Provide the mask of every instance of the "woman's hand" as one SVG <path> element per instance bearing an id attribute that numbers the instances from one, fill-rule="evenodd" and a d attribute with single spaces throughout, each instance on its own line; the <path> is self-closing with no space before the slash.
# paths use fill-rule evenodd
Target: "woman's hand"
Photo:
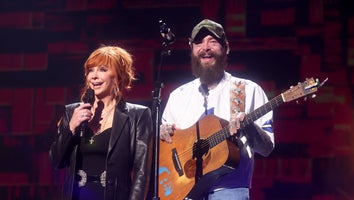
<path id="1" fill-rule="evenodd" d="M 76 108 L 75 108 L 71 119 L 69 123 L 70 129 L 73 134 L 75 134 L 75 130 L 79 127 L 82 122 L 87 121 L 91 119 L 93 114 L 90 109 L 92 105 L 89 103 L 82 103 L 81 105 Z"/>

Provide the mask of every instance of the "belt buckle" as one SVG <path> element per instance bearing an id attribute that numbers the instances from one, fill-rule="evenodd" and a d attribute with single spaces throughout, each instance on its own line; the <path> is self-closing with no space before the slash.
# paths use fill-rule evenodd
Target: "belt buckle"
<path id="1" fill-rule="evenodd" d="M 85 185 L 87 181 L 87 176 L 86 172 L 82 170 L 78 170 L 77 175 L 78 175 L 82 178 L 80 179 L 82 180 L 78 181 L 78 186 L 81 187 L 85 186 Z"/>
<path id="2" fill-rule="evenodd" d="M 102 186 L 102 187 L 106 187 L 106 171 L 103 171 L 101 175 L 100 176 L 100 182 Z"/>
<path id="3" fill-rule="evenodd" d="M 83 170 L 78 170 L 76 174 L 82 178 L 78 181 L 78 186 L 81 187 L 85 186 L 88 181 L 88 177 L 87 173 Z M 106 171 L 103 171 L 100 176 L 99 178 L 100 182 L 100 184 L 103 186 L 101 187 L 106 187 Z"/>

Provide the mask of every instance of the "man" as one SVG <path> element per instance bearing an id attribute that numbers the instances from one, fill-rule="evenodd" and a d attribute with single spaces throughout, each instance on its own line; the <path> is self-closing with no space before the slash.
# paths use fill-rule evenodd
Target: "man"
<path id="1" fill-rule="evenodd" d="M 189 43 L 191 50 L 191 61 L 192 71 L 196 79 L 179 87 L 171 93 L 162 116 L 162 123 L 160 127 L 160 138 L 165 141 L 171 143 L 173 142 L 173 131 L 177 129 L 183 130 L 192 126 L 207 115 L 213 115 L 229 122 L 230 141 L 232 141 L 238 146 L 240 159 L 236 167 L 225 166 L 220 167 L 230 170 L 217 177 L 216 179 L 207 179 L 213 180 L 210 186 L 207 187 L 205 196 L 210 200 L 222 200 L 227 199 L 240 200 L 250 199 L 249 193 L 254 165 L 254 152 L 258 153 L 263 156 L 268 156 L 274 148 L 274 136 L 272 126 L 272 112 L 268 112 L 243 127 L 243 123 L 249 113 L 268 102 L 267 97 L 261 87 L 255 83 L 249 80 L 235 77 L 225 71 L 227 64 L 227 59 L 229 52 L 229 44 L 222 26 L 212 20 L 205 19 L 195 26 L 192 31 Z M 210 184 L 208 180 L 204 184 Z"/>

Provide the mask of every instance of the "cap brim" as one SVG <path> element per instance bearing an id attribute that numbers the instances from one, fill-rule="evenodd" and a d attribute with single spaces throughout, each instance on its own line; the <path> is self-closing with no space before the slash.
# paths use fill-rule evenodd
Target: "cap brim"
<path id="1" fill-rule="evenodd" d="M 209 35 L 213 36 L 215 38 L 220 40 L 221 38 L 213 31 L 206 27 L 202 27 L 194 37 L 195 38 L 191 38 L 191 42 L 200 41 L 206 36 Z"/>

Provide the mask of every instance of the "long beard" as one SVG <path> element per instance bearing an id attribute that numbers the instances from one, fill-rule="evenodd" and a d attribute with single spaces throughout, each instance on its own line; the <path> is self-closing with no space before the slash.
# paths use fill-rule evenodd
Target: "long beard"
<path id="1" fill-rule="evenodd" d="M 203 64 L 200 61 L 200 57 L 206 52 L 202 52 L 197 56 L 193 55 L 193 52 L 191 55 L 191 62 L 192 72 L 195 77 L 200 78 L 201 83 L 205 84 L 209 84 L 218 83 L 222 78 L 224 74 L 224 70 L 226 69 L 227 63 L 227 55 L 224 53 L 220 54 L 216 54 L 212 52 L 210 53 L 216 60 L 215 65 Z"/>

